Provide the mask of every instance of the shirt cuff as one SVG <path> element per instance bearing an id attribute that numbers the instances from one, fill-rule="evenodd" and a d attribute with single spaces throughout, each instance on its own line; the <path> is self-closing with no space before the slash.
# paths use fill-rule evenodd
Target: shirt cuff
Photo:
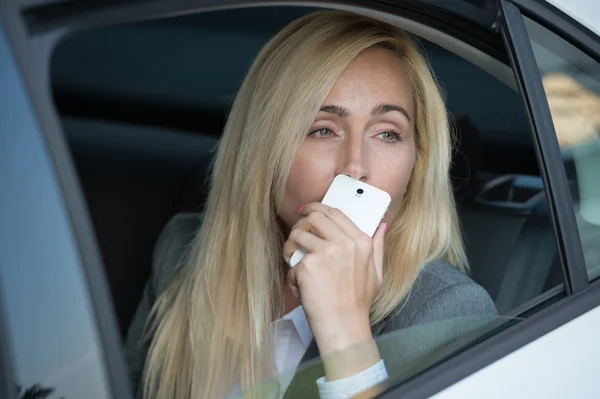
<path id="1" fill-rule="evenodd" d="M 380 383 L 388 378 L 387 370 L 382 359 L 378 363 L 352 376 L 330 382 L 326 382 L 325 377 L 321 377 L 316 381 L 321 399 L 346 399 L 366 390 L 371 387 Z"/>

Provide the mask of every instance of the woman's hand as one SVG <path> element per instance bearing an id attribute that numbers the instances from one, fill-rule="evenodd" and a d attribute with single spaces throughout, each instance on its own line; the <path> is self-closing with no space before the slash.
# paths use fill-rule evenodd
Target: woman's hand
<path id="1" fill-rule="evenodd" d="M 385 222 L 379 228 L 372 239 L 357 228 L 354 223 L 339 210 L 320 203 L 311 203 L 297 212 L 304 217 L 293 227 L 288 239 L 284 245 L 284 257 L 288 262 L 294 251 L 301 248 L 306 254 L 299 263 L 288 272 L 288 282 L 294 294 L 303 306 L 310 326 L 323 358 L 334 352 L 343 351 L 362 343 L 367 345 L 372 338 L 369 319 L 370 308 L 381 284 L 384 243 Z M 380 359 L 377 352 L 375 357 L 368 362 L 374 364 Z"/>

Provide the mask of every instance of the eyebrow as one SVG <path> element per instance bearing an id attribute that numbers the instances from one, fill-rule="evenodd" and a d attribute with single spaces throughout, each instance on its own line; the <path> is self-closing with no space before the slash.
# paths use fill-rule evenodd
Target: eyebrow
<path id="1" fill-rule="evenodd" d="M 325 106 L 322 106 L 319 111 L 334 114 L 342 118 L 344 118 L 348 116 L 349 115 L 349 111 L 345 108 L 341 106 L 335 105 L 329 105 Z"/>
<path id="2" fill-rule="evenodd" d="M 374 116 L 378 116 L 382 115 L 386 113 L 395 111 L 399 112 L 405 116 L 410 123 L 411 119 L 407 111 L 402 107 L 397 105 L 389 104 L 385 104 L 385 103 L 377 106 L 373 109 L 372 114 Z"/>
<path id="3" fill-rule="evenodd" d="M 379 116 L 391 112 L 395 111 L 401 113 L 406 117 L 409 122 L 411 122 L 411 119 L 408 113 L 403 107 L 396 105 L 384 103 L 375 107 L 372 111 L 372 116 Z M 341 118 L 345 118 L 350 114 L 348 110 L 342 106 L 334 105 L 327 105 L 321 107 L 318 111 L 337 115 Z"/>

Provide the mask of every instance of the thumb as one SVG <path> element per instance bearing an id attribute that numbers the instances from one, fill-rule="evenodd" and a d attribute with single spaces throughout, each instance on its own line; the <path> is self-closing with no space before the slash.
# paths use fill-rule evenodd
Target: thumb
<path id="1" fill-rule="evenodd" d="M 382 282 L 382 274 L 384 253 L 385 235 L 387 228 L 387 222 L 383 222 L 379 227 L 376 232 L 373 238 L 373 260 L 377 277 L 378 285 L 380 286 Z"/>

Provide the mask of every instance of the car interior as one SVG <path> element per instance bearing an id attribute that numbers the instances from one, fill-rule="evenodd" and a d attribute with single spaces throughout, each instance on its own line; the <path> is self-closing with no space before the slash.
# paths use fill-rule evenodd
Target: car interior
<path id="1" fill-rule="evenodd" d="M 152 266 L 153 252 L 160 234 L 171 219 L 182 225 L 171 226 L 168 235 L 189 235 L 189 220 L 201 213 L 209 185 L 210 168 L 231 103 L 255 55 L 271 36 L 290 21 L 312 10 L 298 7 L 258 7 L 242 10 L 225 10 L 95 29 L 71 35 L 54 50 L 51 74 L 54 99 L 86 199 L 103 259 L 121 332 L 125 334 L 134 314 Z M 521 315 L 532 299 L 561 284 L 562 276 L 550 217 L 526 111 L 508 67 L 497 60 L 443 40 L 432 31 L 407 24 L 429 60 L 446 97 L 450 121 L 456 136 L 451 174 L 473 279 L 487 289 L 502 315 Z"/>

